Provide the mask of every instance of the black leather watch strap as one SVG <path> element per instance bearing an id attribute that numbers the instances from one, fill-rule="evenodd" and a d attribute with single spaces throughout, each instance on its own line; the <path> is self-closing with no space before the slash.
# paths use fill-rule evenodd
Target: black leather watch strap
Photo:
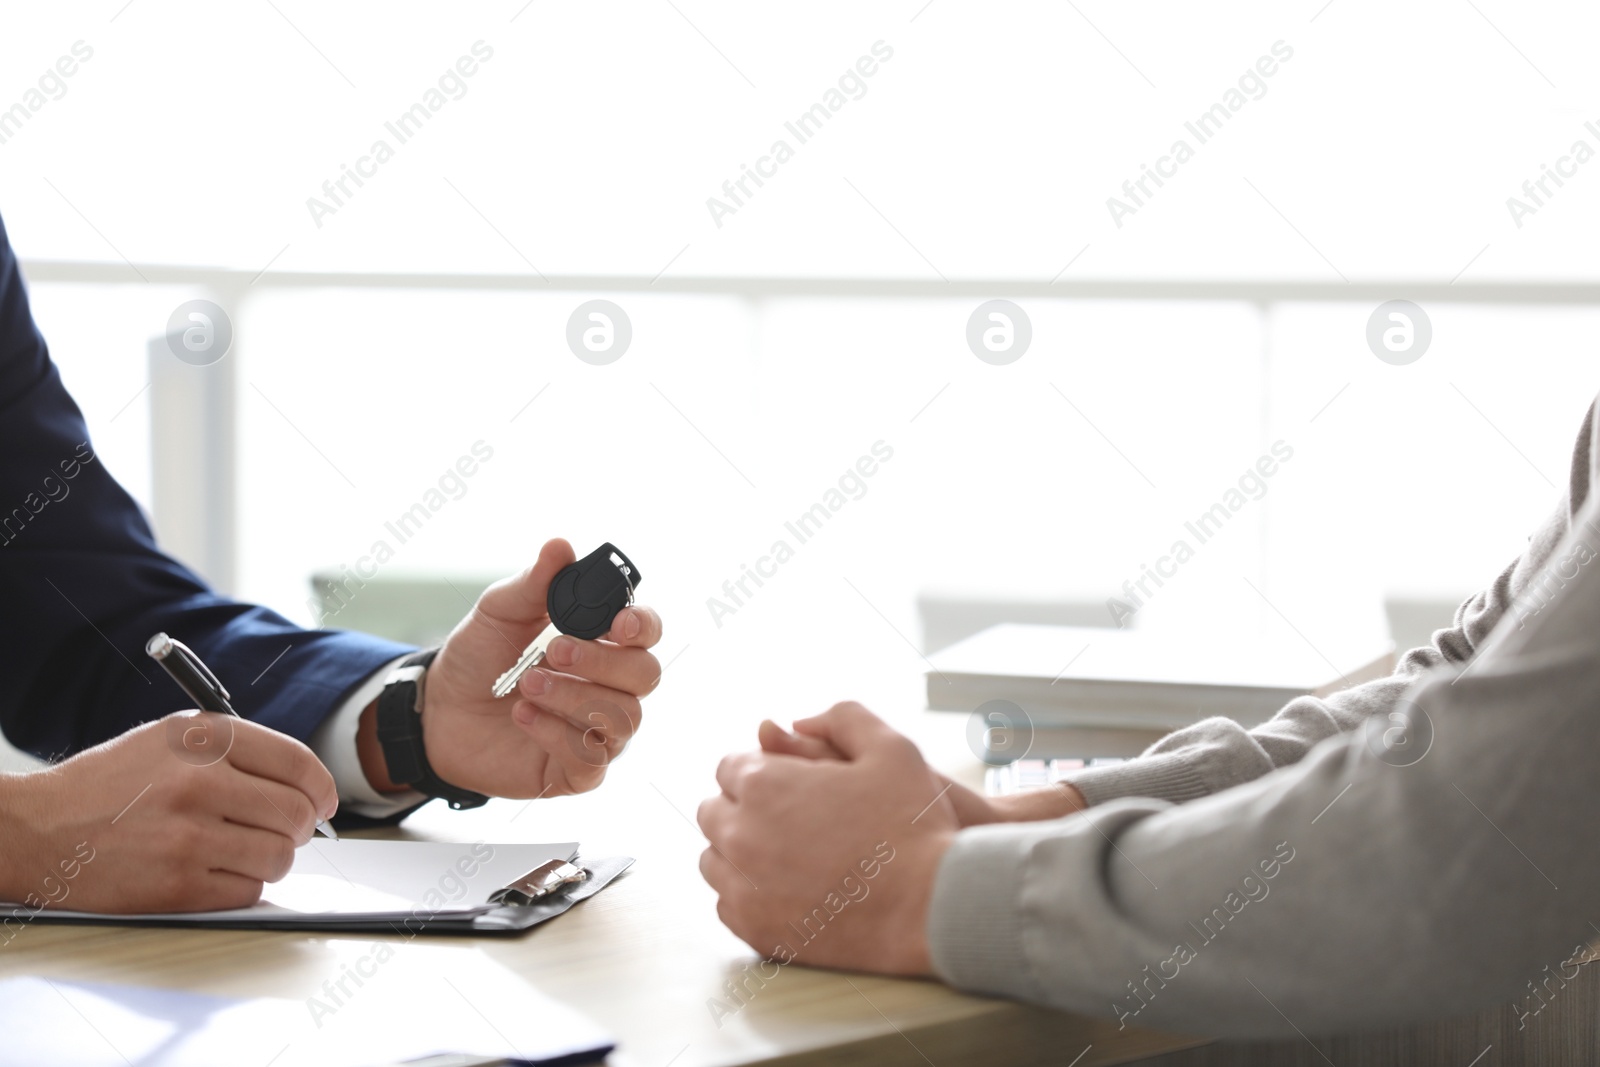
<path id="1" fill-rule="evenodd" d="M 428 649 L 409 655 L 391 672 L 377 700 L 377 733 L 389 776 L 393 781 L 407 785 L 427 795 L 444 799 L 454 810 L 481 807 L 489 799 L 485 795 L 454 786 L 440 778 L 431 768 L 425 751 L 421 713 L 426 671 L 439 649 Z"/>

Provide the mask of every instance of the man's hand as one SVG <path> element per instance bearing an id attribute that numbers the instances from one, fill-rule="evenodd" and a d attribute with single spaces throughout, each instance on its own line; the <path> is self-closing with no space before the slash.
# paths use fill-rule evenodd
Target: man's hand
<path id="1" fill-rule="evenodd" d="M 330 817 L 338 806 L 334 779 L 304 744 L 251 721 L 202 712 L 183 712 L 143 725 L 46 770 L 0 777 L 0 816 L 8 837 L 0 858 L 0 898 L 25 905 L 97 912 L 144 913 L 235 908 L 256 903 L 266 882 L 277 881 L 289 871 L 296 847 L 311 839 L 316 819 Z"/>
<path id="2" fill-rule="evenodd" d="M 940 774 L 938 778 L 962 828 L 998 822 L 1039 821 L 1063 817 L 1087 806 L 1082 794 L 1069 783 L 1057 783 L 1054 787 L 999 797 L 987 797 Z M 758 739 L 763 751 L 812 759 L 843 759 L 829 739 L 829 720 L 827 715 L 797 722 L 793 732 L 787 731 L 771 720 L 763 720 L 758 730 Z"/>
<path id="3" fill-rule="evenodd" d="M 589 642 L 562 635 L 550 644 L 545 663 L 522 677 L 517 692 L 501 700 L 492 697 L 490 686 L 547 624 L 546 591 L 557 572 L 577 558 L 568 541 L 557 539 L 546 542 L 536 563 L 524 573 L 492 585 L 447 640 L 424 678 L 424 746 L 433 771 L 452 785 L 494 796 L 524 798 L 562 795 L 592 790 L 641 724 L 640 698 L 655 689 L 662 668 L 650 649 L 662 637 L 661 619 L 652 609 L 635 605 L 622 610 L 605 638 Z M 373 785 L 384 792 L 398 788 L 388 777 L 376 739 L 374 708 L 367 709 L 358 740 L 363 767 Z"/>
<path id="4" fill-rule="evenodd" d="M 824 740 L 832 752 L 811 749 L 810 757 L 768 751 L 728 756 L 716 772 L 722 793 L 700 805 L 698 820 L 711 845 L 701 856 L 700 871 L 719 896 L 717 913 L 728 927 L 760 953 L 777 960 L 898 974 L 925 974 L 931 971 L 925 929 L 937 866 L 960 826 L 947 783 L 926 765 L 915 745 L 858 704 L 845 702 L 816 718 L 795 723 L 797 733 Z"/>

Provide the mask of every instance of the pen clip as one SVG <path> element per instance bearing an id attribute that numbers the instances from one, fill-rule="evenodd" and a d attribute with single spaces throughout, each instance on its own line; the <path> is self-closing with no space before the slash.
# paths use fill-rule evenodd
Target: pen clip
<path id="1" fill-rule="evenodd" d="M 172 648 L 225 700 L 231 700 L 231 696 L 222 684 L 197 655 L 181 641 L 168 637 Z"/>

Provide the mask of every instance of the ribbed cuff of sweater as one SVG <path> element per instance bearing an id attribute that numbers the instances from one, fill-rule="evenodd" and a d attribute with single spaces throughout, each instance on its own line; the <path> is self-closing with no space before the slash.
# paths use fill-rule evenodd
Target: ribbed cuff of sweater
<path id="1" fill-rule="evenodd" d="M 1194 756 L 1187 754 L 1157 754 L 1133 758 L 1121 764 L 1083 769 L 1066 776 L 1063 780 L 1078 790 L 1090 808 L 1121 797 L 1148 797 L 1181 804 L 1217 791 L 1193 770 Z"/>
<path id="2" fill-rule="evenodd" d="M 1040 1003 L 1100 1011 L 1097 1000 L 1080 998 L 1103 985 L 1107 965 L 1120 974 L 1134 958 L 1154 958 L 1160 945 L 1126 937 L 1127 925 L 1109 915 L 1108 881 L 1114 869 L 1131 865 L 1115 843 L 1129 825 L 1168 807 L 1157 799 L 1127 800 L 1096 811 L 1079 813 L 1057 820 L 985 825 L 962 830 L 945 854 L 936 875 L 926 931 L 933 969 L 944 981 L 960 989 Z"/>
<path id="3" fill-rule="evenodd" d="M 960 832 L 942 859 L 936 876 L 927 929 L 930 955 L 935 972 L 946 982 L 958 988 L 1035 1001 L 1040 993 L 1028 968 L 1024 950 L 1025 918 L 1021 900 L 1028 872 L 1029 847 L 1014 834 L 995 830 L 1016 831 L 1017 827 L 978 827 Z"/>

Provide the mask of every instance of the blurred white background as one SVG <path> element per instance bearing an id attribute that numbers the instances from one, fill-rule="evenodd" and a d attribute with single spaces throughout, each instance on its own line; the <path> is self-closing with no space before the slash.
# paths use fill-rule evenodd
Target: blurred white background
<path id="1" fill-rule="evenodd" d="M 1261 611 L 1246 576 L 1306 632 L 1395 598 L 1456 599 L 1488 582 L 1557 500 L 1577 423 L 1600 384 L 1594 353 L 1600 336 L 1600 161 L 1582 166 L 1518 227 L 1506 204 L 1581 139 L 1600 150 L 1592 6 L 1484 0 L 1430 3 L 932 3 L 764 5 L 659 0 L 576 7 L 541 0 L 449 5 L 115 1 L 0 12 L 0 109 L 18 102 L 80 40 L 93 54 L 0 142 L 0 211 L 31 281 L 36 315 L 109 467 L 149 506 L 153 439 L 147 346 L 181 301 L 226 290 L 235 332 L 237 567 L 230 591 L 311 623 L 309 575 L 353 564 L 479 440 L 494 454 L 382 574 L 488 576 L 525 566 L 548 535 L 625 547 L 669 623 L 664 660 L 692 646 L 708 670 L 780 636 L 827 658 L 868 642 L 883 673 L 913 682 L 922 671 L 917 596 L 1103 604 L 1281 438 L 1295 458 L 1140 614 L 1141 626 Z M 716 623 L 706 605 L 881 439 L 894 458 L 739 612 Z M 1381 363 L 1365 344 L 1367 317 L 1388 298 L 1417 299 L 1432 321 L 1432 347 L 1408 367 Z M 988 297 L 1014 298 L 1032 320 L 1032 347 L 1009 366 L 984 364 L 966 346 L 966 319 Z M 564 341 L 572 309 L 599 296 L 625 308 L 633 345 L 608 367 L 580 362 Z M 1184 127 L 1216 103 L 1279 41 L 1293 56 L 1202 146 Z M 785 130 L 880 41 L 893 53 L 807 144 Z M 1115 224 L 1106 203 L 1182 137 L 1197 151 L 1136 213 Z M 492 52 L 405 145 L 386 129 L 480 43 Z M 795 154 L 719 227 L 706 203 L 782 137 Z M 382 138 L 395 155 L 319 225 L 306 203 Z M 826 678 L 809 678 L 793 700 L 826 694 Z"/>

